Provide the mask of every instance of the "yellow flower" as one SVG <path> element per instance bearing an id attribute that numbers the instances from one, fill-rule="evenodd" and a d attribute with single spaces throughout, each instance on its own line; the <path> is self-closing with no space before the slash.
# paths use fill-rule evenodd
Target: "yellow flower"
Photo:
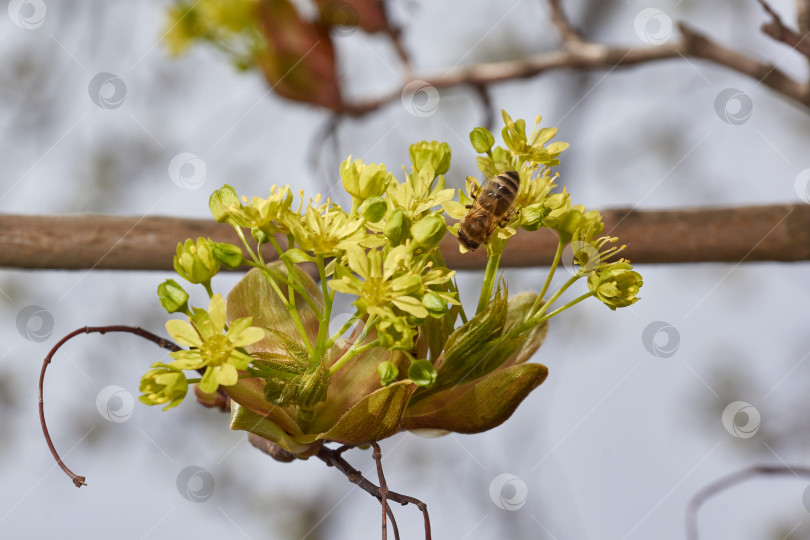
<path id="1" fill-rule="evenodd" d="M 139 397 L 139 401 L 149 406 L 168 403 L 163 409 L 165 411 L 178 405 L 186 395 L 188 387 L 188 382 L 182 371 L 157 361 L 150 367 L 155 368 L 148 371 L 141 379 L 139 390 L 144 394 Z"/>
<path id="2" fill-rule="evenodd" d="M 209 282 L 212 277 L 217 274 L 220 268 L 220 261 L 214 257 L 214 243 L 207 239 L 201 237 L 197 239 L 196 244 L 193 240 L 188 239 L 183 243 L 178 243 L 175 256 L 173 260 L 174 269 L 183 278 L 192 283 L 204 283 Z"/>
<path id="3" fill-rule="evenodd" d="M 213 393 L 219 385 L 230 386 L 238 382 L 238 370 L 246 370 L 252 357 L 237 349 L 260 341 L 264 336 L 264 330 L 258 327 L 251 327 L 252 317 L 246 317 L 235 320 L 225 334 L 225 301 L 221 295 L 217 294 L 212 297 L 207 311 L 195 307 L 194 314 L 190 318 L 191 324 L 177 319 L 168 321 L 166 325 L 167 331 L 178 344 L 191 347 L 190 349 L 169 353 L 175 360 L 170 366 L 178 369 L 191 370 L 206 368 L 199 386 L 202 392 Z"/>
<path id="4" fill-rule="evenodd" d="M 366 232 L 364 221 L 358 217 L 352 218 L 337 205 L 333 205 L 328 201 L 317 208 L 310 205 L 301 219 L 293 228 L 293 233 L 298 244 L 303 250 L 312 252 L 316 255 L 335 256 L 346 249 L 350 245 L 357 245 L 374 238 Z"/>
<path id="5" fill-rule="evenodd" d="M 623 259 L 607 265 L 590 275 L 588 279 L 588 286 L 595 296 L 612 310 L 621 307 L 628 307 L 640 299 L 637 295 L 643 283 L 642 278 L 638 273 L 632 270 L 632 266 Z"/>

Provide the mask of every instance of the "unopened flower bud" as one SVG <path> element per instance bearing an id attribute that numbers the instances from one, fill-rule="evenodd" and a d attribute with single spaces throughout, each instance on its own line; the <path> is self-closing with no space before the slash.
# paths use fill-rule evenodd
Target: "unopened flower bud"
<path id="1" fill-rule="evenodd" d="M 411 229 L 412 236 L 417 246 L 425 250 L 429 250 L 436 247 L 445 234 L 446 230 L 446 224 L 442 215 L 432 214 L 414 223 Z"/>
<path id="2" fill-rule="evenodd" d="M 159 285 L 157 290 L 159 299 L 162 307 L 170 313 L 182 312 L 184 313 L 188 311 L 188 305 L 187 303 L 189 296 L 185 290 L 175 281 L 171 279 L 168 279 Z"/>
<path id="3" fill-rule="evenodd" d="M 365 200 L 360 206 L 358 210 L 361 215 L 370 223 L 375 223 L 379 221 L 384 217 L 388 207 L 384 199 L 380 197 L 372 197 Z"/>
<path id="4" fill-rule="evenodd" d="M 178 244 L 176 254 L 173 261 L 174 268 L 180 276 L 192 283 L 203 283 L 208 281 L 220 270 L 220 261 L 214 257 L 214 243 L 207 239 L 201 237 L 195 242 L 190 239 Z"/>
<path id="5" fill-rule="evenodd" d="M 404 212 L 402 209 L 398 208 L 393 211 L 393 213 L 387 221 L 384 231 L 385 236 L 388 238 L 393 246 L 397 246 L 403 243 L 410 236 L 411 220 Z"/>

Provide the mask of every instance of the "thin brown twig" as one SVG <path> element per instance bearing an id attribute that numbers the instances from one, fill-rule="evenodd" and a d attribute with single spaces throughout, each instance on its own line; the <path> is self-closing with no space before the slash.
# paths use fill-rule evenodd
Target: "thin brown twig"
<path id="1" fill-rule="evenodd" d="M 460 86 L 483 85 L 535 76 L 549 70 L 560 69 L 573 69 L 588 70 L 607 69 L 669 59 L 688 57 L 705 59 L 762 82 L 775 91 L 806 107 L 810 107 L 810 100 L 806 94 L 807 84 L 795 80 L 776 68 L 773 64 L 760 61 L 718 44 L 684 23 L 677 24 L 684 39 L 678 42 L 644 47 L 609 46 L 604 44 L 576 40 L 570 36 L 576 35 L 564 16 L 558 2 L 551 0 L 553 22 L 562 33 L 565 46 L 560 50 L 545 52 L 524 59 L 480 64 L 451 70 L 440 76 L 422 76 L 417 79 L 439 89 Z M 402 87 L 389 94 L 358 103 L 344 105 L 342 113 L 352 116 L 362 116 L 390 103 L 400 100 L 402 91 L 417 78 L 403 81 Z"/>
<path id="2" fill-rule="evenodd" d="M 382 466 L 382 455 L 380 445 L 376 442 L 372 442 L 373 453 L 372 454 L 376 465 L 379 483 L 379 490 L 382 509 L 382 539 L 387 540 L 387 528 L 386 517 L 388 506 L 387 500 L 388 492 L 388 488 L 386 483 Z"/>
<path id="3" fill-rule="evenodd" d="M 768 23 L 764 23 L 761 27 L 762 31 L 776 40 L 784 43 L 796 50 L 810 59 L 810 41 L 806 41 L 805 39 L 810 29 L 801 30 L 803 34 L 801 36 L 791 28 L 784 24 L 781 18 L 771 6 L 764 0 L 757 0 L 763 8 L 771 17 L 772 21 Z M 800 24 L 802 20 L 800 17 Z"/>
<path id="4" fill-rule="evenodd" d="M 551 13 L 551 19 L 552 23 L 557 29 L 563 42 L 563 47 L 568 47 L 583 42 L 579 32 L 573 27 L 563 11 L 560 0 L 548 0 Z"/>
<path id="5" fill-rule="evenodd" d="M 153 342 L 159 346 L 173 352 L 181 348 L 172 342 L 139 327 L 123 325 L 111 325 L 96 327 L 85 327 L 77 329 L 63 337 L 50 351 L 44 359 L 40 375 L 38 389 L 39 414 L 42 429 L 48 446 L 58 464 L 62 469 L 72 480 L 76 487 L 86 486 L 85 477 L 72 472 L 63 462 L 56 450 L 48 430 L 44 414 L 44 380 L 47 368 L 50 364 L 55 354 L 67 341 L 80 334 L 118 332 L 122 332 L 134 334 Z"/>
<path id="6" fill-rule="evenodd" d="M 482 108 L 484 111 L 484 120 L 483 127 L 491 131 L 493 128 L 495 120 L 495 108 L 493 105 L 491 95 L 488 86 L 482 84 L 478 85 L 474 85 L 473 87 L 477 95 L 480 99 Z"/>
<path id="7" fill-rule="evenodd" d="M 381 500 L 380 488 L 375 485 L 363 476 L 362 473 L 350 465 L 338 452 L 327 447 L 323 446 L 315 455 L 329 466 L 333 466 L 345 475 L 349 481 L 355 484 L 359 487 L 379 500 Z M 419 508 L 423 514 L 425 529 L 425 540 L 432 540 L 429 516 L 428 512 L 427 505 L 418 499 L 392 491 L 387 491 L 386 498 L 402 505 L 413 504 Z M 393 513 L 389 513 L 389 517 L 393 517 Z"/>
<path id="8" fill-rule="evenodd" d="M 810 477 L 810 467 L 802 466 L 783 466 L 757 465 L 725 476 L 706 486 L 692 496 L 689 502 L 686 512 L 686 532 L 687 540 L 698 540 L 698 531 L 697 514 L 701 507 L 707 500 L 720 493 L 757 476 L 768 475 L 792 475 L 796 477 Z"/>

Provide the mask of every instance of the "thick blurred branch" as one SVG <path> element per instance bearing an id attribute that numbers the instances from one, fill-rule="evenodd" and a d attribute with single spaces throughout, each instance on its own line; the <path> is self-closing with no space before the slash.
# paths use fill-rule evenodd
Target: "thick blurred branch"
<path id="1" fill-rule="evenodd" d="M 647 211 L 628 209 L 604 210 L 605 234 L 618 237 L 629 246 L 624 255 L 635 263 L 736 262 L 747 261 L 810 261 L 810 204 L 728 208 L 711 208 Z M 176 245 L 187 238 L 208 237 L 216 241 L 236 243 L 238 239 L 230 227 L 210 220 L 161 217 L 122 217 L 98 215 L 49 216 L 0 215 L 0 267 L 35 269 L 84 269 L 171 270 Z M 549 265 L 556 248 L 556 237 L 548 231 L 531 233 L 519 231 L 504 253 L 501 265 L 516 267 Z M 459 253 L 455 238 L 449 235 L 442 242 L 442 251 L 449 267 L 457 269 L 482 269 L 485 263 L 484 249 L 463 255 Z M 267 251 L 267 260 L 275 259 L 275 253 Z"/>

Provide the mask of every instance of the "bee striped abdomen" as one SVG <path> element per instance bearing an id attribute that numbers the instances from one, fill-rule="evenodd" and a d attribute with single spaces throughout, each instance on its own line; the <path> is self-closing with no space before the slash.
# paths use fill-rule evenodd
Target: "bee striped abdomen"
<path id="1" fill-rule="evenodd" d="M 477 193 L 468 213 L 462 221 L 459 231 L 459 241 L 465 249 L 473 250 L 487 241 L 501 220 L 509 218 L 519 190 L 520 178 L 516 171 L 507 171 L 485 181 Z"/>

